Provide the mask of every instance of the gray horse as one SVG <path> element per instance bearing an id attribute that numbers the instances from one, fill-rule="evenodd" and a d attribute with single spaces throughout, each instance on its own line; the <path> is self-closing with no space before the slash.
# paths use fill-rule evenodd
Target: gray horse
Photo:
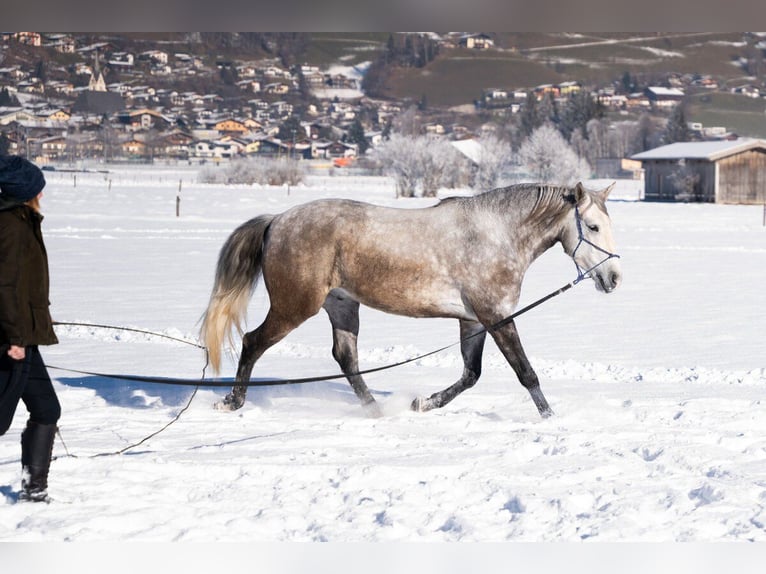
<path id="1" fill-rule="evenodd" d="M 218 371 L 223 343 L 235 327 L 242 336 L 242 348 L 233 389 L 216 408 L 234 411 L 243 405 L 254 364 L 269 348 L 324 307 L 332 324 L 334 356 L 361 402 L 374 417 L 381 413 L 359 371 L 357 345 L 360 303 L 385 312 L 414 317 L 446 317 L 459 319 L 464 371 L 457 383 L 426 398 L 415 398 L 411 407 L 419 412 L 442 407 L 479 380 L 486 332 L 490 333 L 544 418 L 553 414 L 525 354 L 514 321 L 492 327 L 515 311 L 523 278 L 532 261 L 558 242 L 581 269 L 589 270 L 597 289 L 609 294 L 620 284 L 621 274 L 618 258 L 603 256 L 615 249 L 605 202 L 612 186 L 600 192 L 587 191 L 580 182 L 574 188 L 532 184 L 510 186 L 467 197 L 445 199 L 432 207 L 417 209 L 388 208 L 350 200 L 318 200 L 297 206 L 279 215 L 261 215 L 241 225 L 229 237 L 220 251 L 212 294 L 202 322 L 201 337 L 209 349 L 211 365 Z M 270 298 L 270 307 L 262 325 L 243 335 L 242 323 L 251 297 L 261 273 Z"/>

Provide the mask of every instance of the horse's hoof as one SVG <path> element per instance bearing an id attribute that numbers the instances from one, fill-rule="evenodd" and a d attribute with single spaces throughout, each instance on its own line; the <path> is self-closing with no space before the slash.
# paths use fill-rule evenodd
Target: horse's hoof
<path id="1" fill-rule="evenodd" d="M 412 402 L 410 407 L 412 411 L 419 412 L 425 412 L 429 409 L 427 405 L 427 399 L 420 397 L 416 397 Z"/>
<path id="2" fill-rule="evenodd" d="M 540 411 L 540 414 L 543 419 L 545 419 L 549 418 L 554 415 L 554 412 L 549 408 L 542 411 Z"/>
<path id="3" fill-rule="evenodd" d="M 221 401 L 217 402 L 213 405 L 215 410 L 226 411 L 233 411 L 237 410 L 243 406 L 244 401 L 236 398 L 229 394 Z"/>

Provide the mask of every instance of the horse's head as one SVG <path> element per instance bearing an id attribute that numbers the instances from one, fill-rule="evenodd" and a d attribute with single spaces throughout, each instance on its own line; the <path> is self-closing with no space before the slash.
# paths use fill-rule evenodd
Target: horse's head
<path id="1" fill-rule="evenodd" d="M 598 290 L 607 293 L 612 292 L 620 284 L 622 275 L 619 258 L 616 254 L 610 219 L 606 207 L 606 200 L 614 184 L 599 192 L 589 192 L 583 186 L 581 182 L 575 186 L 572 201 L 574 205 L 574 215 L 565 219 L 561 240 L 566 253 L 572 257 L 579 270 L 580 277 L 589 276 L 593 279 Z"/>

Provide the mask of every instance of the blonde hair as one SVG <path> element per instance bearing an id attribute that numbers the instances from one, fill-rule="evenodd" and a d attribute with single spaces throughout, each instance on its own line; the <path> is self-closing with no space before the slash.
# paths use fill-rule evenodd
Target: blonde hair
<path id="1" fill-rule="evenodd" d="M 37 195 L 31 199 L 25 202 L 25 205 L 29 206 L 31 208 L 36 212 L 39 213 L 41 212 L 40 203 L 40 196 L 39 194 Z"/>

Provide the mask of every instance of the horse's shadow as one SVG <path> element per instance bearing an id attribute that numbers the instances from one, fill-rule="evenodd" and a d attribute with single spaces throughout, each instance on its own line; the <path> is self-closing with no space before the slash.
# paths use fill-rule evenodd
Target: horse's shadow
<path id="1" fill-rule="evenodd" d="M 159 405 L 174 407 L 186 404 L 192 391 L 191 387 L 184 385 L 163 384 L 128 381 L 99 376 L 78 376 L 74 377 L 57 378 L 58 382 L 69 387 L 91 389 L 109 404 L 129 408 L 152 408 Z M 271 400 L 283 398 L 313 398 L 346 403 L 357 403 L 358 401 L 350 386 L 344 381 L 328 381 L 299 384 L 279 384 L 279 379 L 264 379 L 252 378 L 247 402 L 266 407 Z M 211 390 L 222 398 L 230 391 L 230 387 L 216 387 L 204 386 L 203 380 L 200 389 Z M 234 384 L 234 378 L 218 380 Z M 386 395 L 390 393 L 373 391 L 373 394 Z M 259 386 L 259 381 L 265 385 Z"/>
<path id="2" fill-rule="evenodd" d="M 19 493 L 10 486 L 9 485 L 0 486 L 0 494 L 5 498 L 8 503 L 14 504 L 18 501 L 19 497 Z"/>
<path id="3" fill-rule="evenodd" d="M 181 406 L 187 401 L 192 389 L 186 387 L 126 381 L 100 376 L 78 376 L 74 377 L 58 377 L 57 382 L 69 387 L 90 389 L 95 391 L 97 395 L 111 405 L 133 408 L 149 408 L 156 406 L 158 402 L 166 406 Z"/>

